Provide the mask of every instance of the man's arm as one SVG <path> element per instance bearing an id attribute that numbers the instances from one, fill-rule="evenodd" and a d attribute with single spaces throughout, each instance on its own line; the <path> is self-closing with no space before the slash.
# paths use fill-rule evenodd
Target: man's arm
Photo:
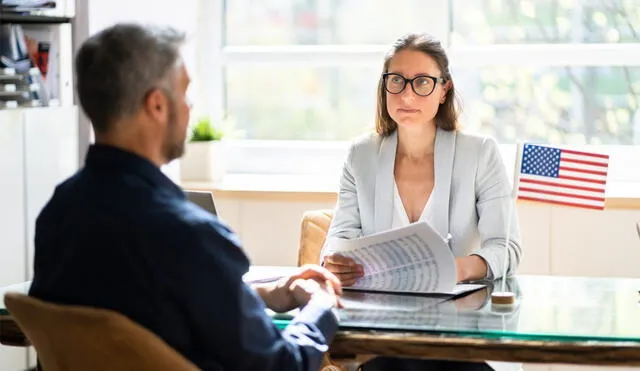
<path id="1" fill-rule="evenodd" d="M 248 262 L 234 235 L 223 227 L 214 222 L 199 224 L 191 234 L 189 245 L 182 248 L 183 256 L 182 278 L 179 290 L 189 317 L 193 324 L 193 331 L 207 354 L 211 355 L 211 362 L 219 363 L 224 369 L 245 370 L 317 370 L 321 364 L 323 355 L 337 330 L 337 321 L 331 309 L 331 303 L 326 300 L 311 300 L 281 333 L 266 314 L 263 302 L 253 289 L 242 282 L 242 275 L 248 270 Z"/>

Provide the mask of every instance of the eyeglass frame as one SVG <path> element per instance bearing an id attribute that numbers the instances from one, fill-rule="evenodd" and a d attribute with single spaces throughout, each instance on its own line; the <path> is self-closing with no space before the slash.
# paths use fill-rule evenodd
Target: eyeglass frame
<path id="1" fill-rule="evenodd" d="M 417 95 L 422 97 L 426 97 L 431 95 L 435 90 L 437 83 L 443 84 L 448 80 L 443 77 L 438 77 L 427 75 L 418 75 L 411 79 L 409 79 L 400 74 L 391 72 L 390 74 L 389 72 L 382 75 L 383 81 L 383 86 L 386 92 L 390 94 L 401 94 L 406 88 L 408 83 L 411 87 L 412 91 Z M 418 93 L 413 85 L 413 81 L 419 78 L 427 78 L 431 79 L 434 83 L 432 90 L 428 94 L 424 95 Z M 386 84 L 388 76 L 392 75 L 399 76 L 404 80 L 404 84 L 402 88 L 399 92 L 395 93 L 389 91 Z"/>

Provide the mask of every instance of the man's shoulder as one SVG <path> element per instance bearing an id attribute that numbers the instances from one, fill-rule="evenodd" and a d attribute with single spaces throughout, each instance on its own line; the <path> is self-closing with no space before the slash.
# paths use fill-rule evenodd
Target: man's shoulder
<path id="1" fill-rule="evenodd" d="M 216 216 L 194 204 L 186 200 L 178 199 L 173 199 L 166 202 L 166 212 L 170 222 L 174 227 L 186 232 L 197 233 L 206 235 L 215 234 L 230 240 L 234 244 L 239 245 L 238 239 L 233 231 L 222 221 Z"/>
<path id="2" fill-rule="evenodd" d="M 162 235 L 166 249 L 171 250 L 172 254 L 178 252 L 185 259 L 189 261 L 206 261 L 217 266 L 221 270 L 227 272 L 234 272 L 233 275 L 241 275 L 248 269 L 249 263 L 248 258 L 243 250 L 238 236 L 222 221 L 212 214 L 185 200 L 175 200 L 165 211 L 164 221 L 158 224 L 149 225 L 149 229 Z"/>
<path id="3" fill-rule="evenodd" d="M 62 205 L 72 203 L 77 199 L 80 202 L 81 193 L 79 189 L 79 182 L 80 184 L 83 172 L 79 171 L 64 180 L 55 187 L 52 195 L 44 206 L 39 215 L 39 218 L 67 209 L 69 209 Z"/>

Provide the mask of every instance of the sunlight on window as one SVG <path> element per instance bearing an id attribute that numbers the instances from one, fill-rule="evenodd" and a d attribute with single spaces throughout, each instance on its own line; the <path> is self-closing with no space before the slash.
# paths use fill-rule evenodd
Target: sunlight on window
<path id="1" fill-rule="evenodd" d="M 453 71 L 454 80 L 464 101 L 463 125 L 469 130 L 493 136 L 500 142 L 512 143 L 518 140 L 526 140 L 556 144 L 634 144 L 634 118 L 637 114 L 640 100 L 640 67 L 546 68 L 496 66 L 487 68 L 467 68 Z"/>
<path id="2" fill-rule="evenodd" d="M 516 53 L 522 58 L 522 65 L 473 65 L 473 53 L 467 54 L 472 61 L 463 67 L 453 69 L 453 78 L 465 106 L 461 124 L 469 131 L 492 135 L 501 143 L 529 140 L 557 144 L 598 144 L 625 145 L 640 144 L 640 65 L 608 66 L 601 58 L 587 67 L 550 65 L 559 57 L 549 52 L 549 65 L 528 66 L 526 53 L 506 50 L 502 46 L 583 44 L 595 47 L 615 43 L 640 43 L 640 10 L 636 0 L 586 1 L 552 0 L 529 1 L 511 0 L 450 0 L 448 9 L 436 14 L 432 11 L 437 0 L 346 0 L 342 1 L 308 0 L 233 0 L 225 4 L 225 44 L 231 46 L 311 46 L 352 45 L 389 46 L 398 36 L 410 31 L 429 31 L 436 24 L 449 24 L 449 50 L 462 50 L 482 46 L 511 57 Z M 376 85 L 381 72 L 382 58 L 376 62 L 320 67 L 289 67 L 273 64 L 242 66 L 228 65 L 225 70 L 225 112 L 242 131 L 244 139 L 340 141 L 349 140 L 373 127 Z M 309 59 L 313 60 L 313 49 L 309 49 Z"/>

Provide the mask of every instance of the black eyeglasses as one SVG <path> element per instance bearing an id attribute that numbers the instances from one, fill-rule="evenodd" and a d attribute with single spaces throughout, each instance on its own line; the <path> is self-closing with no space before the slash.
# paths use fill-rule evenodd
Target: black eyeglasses
<path id="1" fill-rule="evenodd" d="M 393 73 L 385 73 L 383 76 L 385 90 L 391 94 L 398 94 L 402 92 L 408 83 L 411 85 L 413 91 L 420 96 L 428 96 L 434 92 L 437 83 L 443 83 L 447 80 L 441 77 L 437 77 L 426 75 L 421 75 L 417 76 L 412 79 L 408 79 L 399 74 Z"/>

